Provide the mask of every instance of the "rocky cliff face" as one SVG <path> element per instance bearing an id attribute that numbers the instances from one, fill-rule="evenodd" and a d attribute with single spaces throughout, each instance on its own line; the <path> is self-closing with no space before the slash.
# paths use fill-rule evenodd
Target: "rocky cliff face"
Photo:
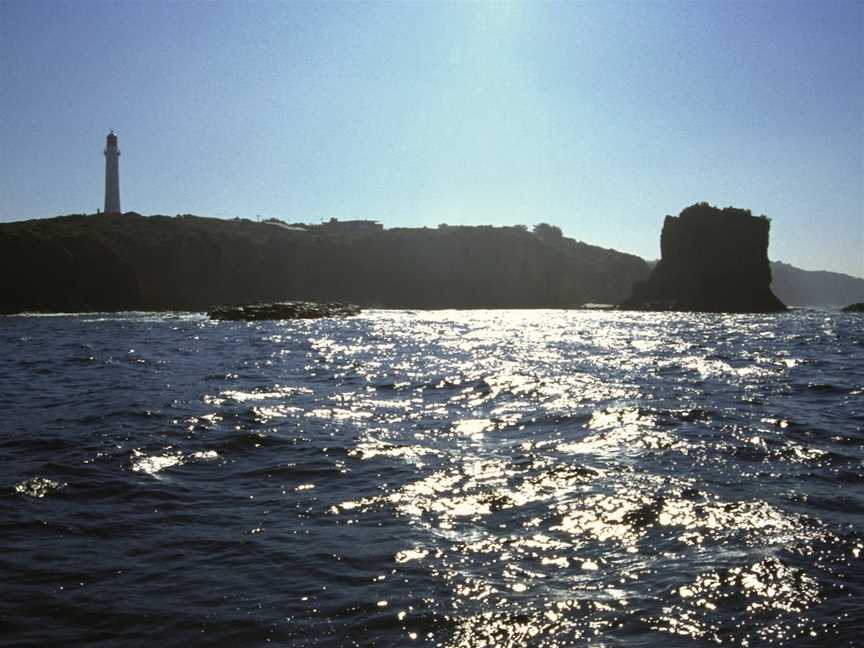
<path id="1" fill-rule="evenodd" d="M 591 302 L 617 303 L 628 294 L 633 283 L 649 274 L 643 259 L 563 238 L 546 240 L 518 227 L 453 227 L 334 233 L 323 227 L 300 232 L 271 224 L 192 217 L 126 215 L 81 215 L 0 225 L 0 312 L 123 310 L 205 310 L 216 305 L 292 300 L 345 301 L 369 307 L 439 308 L 561 307 Z"/>
<path id="2" fill-rule="evenodd" d="M 772 312 L 785 310 L 785 306 L 771 291 L 771 271 L 767 255 L 769 238 L 770 220 L 763 216 L 755 217 L 747 210 L 731 208 L 719 209 L 703 202 L 684 209 L 678 217 L 666 216 L 661 236 L 661 259 L 647 279 L 634 285 L 632 296 L 621 305 L 625 308 L 653 310 L 680 310 L 710 312 Z"/>

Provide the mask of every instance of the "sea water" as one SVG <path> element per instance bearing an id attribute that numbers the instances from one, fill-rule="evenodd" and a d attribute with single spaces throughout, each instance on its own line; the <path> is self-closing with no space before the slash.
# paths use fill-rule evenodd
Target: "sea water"
<path id="1" fill-rule="evenodd" d="M 864 634 L 864 320 L 860 315 L 803 309 L 773 316 L 549 311 L 370 311 L 348 320 L 215 322 L 195 313 L 0 317 L 0 645 L 439 646 L 854 646 Z"/>

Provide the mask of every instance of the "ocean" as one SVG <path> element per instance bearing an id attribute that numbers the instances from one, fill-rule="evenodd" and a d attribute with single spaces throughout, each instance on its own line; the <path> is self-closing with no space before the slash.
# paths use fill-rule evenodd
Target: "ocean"
<path id="1" fill-rule="evenodd" d="M 864 638 L 864 317 L 812 309 L 768 316 L 549 310 L 507 311 L 380 311 L 338 321 L 213 322 L 200 314 L 138 313 L 0 317 L 0 646 L 434 646 L 442 648 L 604 646 L 856 646 Z"/>

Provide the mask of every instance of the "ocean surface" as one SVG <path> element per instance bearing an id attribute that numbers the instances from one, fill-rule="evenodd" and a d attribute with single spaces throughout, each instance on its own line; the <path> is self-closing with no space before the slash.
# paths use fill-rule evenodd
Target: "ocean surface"
<path id="1" fill-rule="evenodd" d="M 352 319 L 279 322 L 211 322 L 199 313 L 0 317 L 0 646 L 434 646 L 438 647 L 611 646 L 864 646 L 864 316 L 813 310 L 766 316 L 549 311 L 370 311 Z"/>

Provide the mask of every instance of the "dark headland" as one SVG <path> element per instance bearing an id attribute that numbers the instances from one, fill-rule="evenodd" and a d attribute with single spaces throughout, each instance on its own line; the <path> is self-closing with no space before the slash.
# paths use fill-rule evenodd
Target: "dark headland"
<path id="1" fill-rule="evenodd" d="M 636 283 L 630 297 L 622 304 L 623 308 L 646 310 L 672 310 L 706 312 L 730 312 L 753 313 L 784 311 L 786 307 L 771 290 L 772 275 L 767 253 L 769 240 L 770 220 L 764 216 L 754 217 L 749 210 L 731 208 L 719 209 L 704 202 L 683 209 L 679 216 L 666 216 L 661 235 L 661 258 L 647 279 Z"/>
<path id="2" fill-rule="evenodd" d="M 384 229 L 368 221 L 336 221 L 313 226 L 182 216 L 142 216 L 131 212 L 124 214 L 77 215 L 0 224 L 0 312 L 73 312 L 127 310 L 207 310 L 220 305 L 286 301 L 347 302 L 366 307 L 423 308 L 525 308 L 577 306 L 586 303 L 618 303 L 628 295 L 634 282 L 648 275 L 648 267 L 641 258 L 565 238 L 557 227 L 541 224 L 531 230 L 525 227 L 453 226 Z"/>

